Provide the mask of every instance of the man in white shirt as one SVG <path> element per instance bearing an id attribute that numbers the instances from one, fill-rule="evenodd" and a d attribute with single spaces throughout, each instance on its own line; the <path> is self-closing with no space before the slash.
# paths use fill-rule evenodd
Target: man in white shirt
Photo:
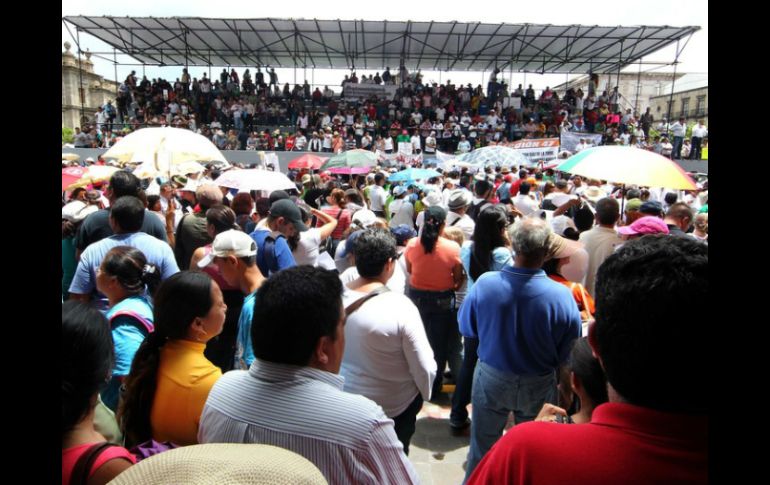
<path id="1" fill-rule="evenodd" d="M 700 160 L 702 155 L 701 151 L 702 149 L 702 140 L 708 136 L 708 132 L 707 127 L 703 123 L 703 119 L 699 120 L 697 125 L 693 127 L 692 131 L 691 144 L 692 145 L 690 158 L 694 160 Z"/>
<path id="2" fill-rule="evenodd" d="M 470 142 L 466 140 L 466 139 L 465 135 L 461 135 L 460 140 L 458 144 L 458 150 L 462 153 L 468 153 L 471 149 Z"/>
<path id="3" fill-rule="evenodd" d="M 415 430 L 416 415 L 422 407 L 423 400 L 429 400 L 436 373 L 436 362 L 417 308 L 407 296 L 393 291 L 386 291 L 368 299 L 348 316 L 345 326 L 346 350 L 339 373 L 345 378 L 344 390 L 350 393 L 363 395 L 380 405 L 387 416 L 394 420 L 395 431 L 407 455 L 411 437 Z M 389 231 L 381 229 L 368 229 L 357 238 L 354 251 L 358 277 L 344 286 L 343 304 L 347 309 L 373 291 L 382 291 L 394 273 L 397 262 L 396 241 Z"/>
<path id="4" fill-rule="evenodd" d="M 404 186 L 400 185 L 393 188 L 393 192 L 394 200 L 390 203 L 388 208 L 390 213 L 389 227 L 395 227 L 401 225 L 406 225 L 411 228 L 414 228 L 414 209 L 412 204 L 404 198 L 405 197 L 407 190 Z"/>
<path id="5" fill-rule="evenodd" d="M 440 121 L 444 121 L 445 120 L 446 110 L 444 107 L 440 106 L 435 110 L 436 118 L 436 119 Z"/>
<path id="6" fill-rule="evenodd" d="M 684 117 L 680 117 L 678 122 L 674 123 L 670 128 L 673 135 L 672 159 L 681 159 L 681 149 L 686 131 L 687 125 Z"/>
<path id="7" fill-rule="evenodd" d="M 323 134 L 322 147 L 322 151 L 325 152 L 331 152 L 332 150 L 332 135 L 330 127 L 327 127 L 325 133 Z"/>
<path id="8" fill-rule="evenodd" d="M 466 213 L 473 200 L 473 196 L 470 191 L 463 189 L 457 189 L 449 193 L 447 204 L 449 211 L 446 218 L 445 227 L 457 227 L 461 229 L 467 241 L 472 239 L 475 226 L 475 222 Z"/>
<path id="9" fill-rule="evenodd" d="M 307 140 L 302 131 L 298 131 L 298 135 L 295 138 L 295 142 L 294 151 L 305 151 L 306 143 L 307 145 Z"/>
<path id="10" fill-rule="evenodd" d="M 383 187 L 385 182 L 385 176 L 381 173 L 377 173 L 375 176 L 375 183 L 370 190 L 370 209 L 374 212 L 377 217 L 385 218 L 384 206 L 387 198 L 387 194 Z"/>
<path id="11" fill-rule="evenodd" d="M 231 371 L 218 380 L 210 392 L 200 420 L 198 439 L 199 443 L 254 443 L 281 446 L 310 460 L 331 484 L 354 483 L 419 483 L 418 475 L 404 453 L 393 424 L 378 404 L 361 395 L 343 392 L 345 380 L 338 375 L 345 350 L 345 313 L 341 297 L 343 286 L 333 272 L 309 266 L 297 266 L 278 272 L 262 284 L 257 292 L 251 336 L 256 358 L 248 371 Z"/>
<path id="12" fill-rule="evenodd" d="M 426 154 L 435 154 L 436 152 L 437 143 L 435 135 L 436 135 L 435 131 L 431 131 L 429 135 L 425 140 L 425 150 L 424 150 Z"/>
<path id="13" fill-rule="evenodd" d="M 485 122 L 489 127 L 494 128 L 496 127 L 500 120 L 498 116 L 496 115 L 495 110 L 490 110 L 489 114 L 486 118 Z"/>
<path id="14" fill-rule="evenodd" d="M 414 130 L 412 135 L 410 139 L 411 144 L 413 153 L 417 154 L 421 153 L 421 140 L 418 134 L 418 130 Z"/>
<path id="15" fill-rule="evenodd" d="M 528 216 L 538 210 L 539 210 L 539 203 L 530 195 L 531 185 L 525 181 L 519 185 L 518 195 L 513 198 L 512 202 L 514 206 L 524 217 Z"/>
<path id="16" fill-rule="evenodd" d="M 620 209 L 617 200 L 609 198 L 603 198 L 596 203 L 595 226 L 591 229 L 580 234 L 579 241 L 583 243 L 589 257 L 589 262 L 585 287 L 590 294 L 595 297 L 595 285 L 598 268 L 614 251 L 616 247 L 623 242 L 614 227 L 620 216 Z"/>

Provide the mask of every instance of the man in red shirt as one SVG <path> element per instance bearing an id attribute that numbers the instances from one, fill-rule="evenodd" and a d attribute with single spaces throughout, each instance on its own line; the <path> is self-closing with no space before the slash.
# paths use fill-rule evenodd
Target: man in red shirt
<path id="1" fill-rule="evenodd" d="M 512 183 L 510 189 L 510 194 L 512 198 L 518 195 L 519 189 L 522 182 L 525 181 L 528 176 L 528 171 L 525 169 L 521 169 L 518 174 L 519 178 Z"/>
<path id="2" fill-rule="evenodd" d="M 609 401 L 594 410 L 590 423 L 570 425 L 547 422 L 532 422 L 516 425 L 487 453 L 468 480 L 467 485 L 525 483 L 529 485 L 561 483 L 624 484 L 676 483 L 681 484 L 705 484 L 708 480 L 708 400 L 703 393 L 711 387 L 711 374 L 702 367 L 712 356 L 708 345 L 709 333 L 701 327 L 708 317 L 708 305 L 686 305 L 682 302 L 703 302 L 708 298 L 708 246 L 693 239 L 657 235 L 647 236 L 628 242 L 606 260 L 599 270 L 596 288 L 596 322 L 589 327 L 589 342 L 607 375 Z M 563 409 L 553 411 L 564 415 Z"/>

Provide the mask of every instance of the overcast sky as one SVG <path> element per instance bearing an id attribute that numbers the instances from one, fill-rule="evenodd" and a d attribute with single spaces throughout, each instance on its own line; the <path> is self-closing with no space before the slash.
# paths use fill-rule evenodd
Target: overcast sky
<path id="1" fill-rule="evenodd" d="M 223 9 L 221 2 L 200 3 L 188 0 L 135 0 L 122 4 L 75 0 L 62 0 L 62 15 L 125 16 L 240 18 L 306 18 L 351 20 L 355 19 L 401 21 L 450 21 L 496 23 L 533 23 L 563 25 L 576 24 L 610 26 L 662 25 L 702 27 L 692 37 L 681 55 L 677 73 L 708 73 L 708 13 L 707 0 L 644 0 L 640 2 L 621 4 L 594 4 L 570 0 L 530 1 L 482 2 L 478 5 L 466 0 L 420 1 L 406 0 L 324 2 L 301 0 L 289 2 L 236 2 Z M 337 92 L 345 71 L 317 69 L 311 79 L 311 69 L 304 72 L 301 68 L 295 71 L 298 84 L 305 79 L 316 84 L 327 84 Z M 513 86 L 519 83 L 531 84 L 537 89 L 560 84 L 577 76 L 562 74 L 539 75 L 514 73 L 512 79 Z M 425 81 L 445 82 L 449 77 L 455 83 L 482 83 L 481 73 L 423 71 Z M 181 67 L 147 67 L 143 70 L 148 78 L 162 77 L 172 82 L 181 75 Z M 108 60 L 92 56 L 96 72 L 108 79 L 115 79 L 115 69 L 111 53 Z M 96 52 L 113 51 L 108 45 L 87 34 L 80 34 L 81 47 Z M 647 62 L 671 62 L 675 56 L 675 44 L 643 59 Z M 117 79 L 122 81 L 134 68 L 141 79 L 142 67 L 117 66 Z M 294 69 L 276 69 L 281 83 L 294 81 Z M 68 41 L 73 45 L 71 52 L 77 54 L 74 40 L 62 23 L 62 43 Z M 643 65 L 642 71 L 673 72 L 673 66 L 658 67 Z M 200 78 L 208 67 L 190 67 L 191 76 Z M 137 63 L 132 58 L 118 55 L 118 62 Z M 224 66 L 213 66 L 211 72 L 216 79 Z M 638 72 L 638 64 L 625 69 L 631 72 Z M 377 71 L 357 70 L 358 74 L 373 74 Z M 241 75 L 245 68 L 235 68 Z M 504 79 L 510 79 L 507 71 Z"/>

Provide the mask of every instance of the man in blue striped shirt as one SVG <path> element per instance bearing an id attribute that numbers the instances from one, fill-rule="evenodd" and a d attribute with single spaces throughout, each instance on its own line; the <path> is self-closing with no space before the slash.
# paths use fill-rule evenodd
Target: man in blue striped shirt
<path id="1" fill-rule="evenodd" d="M 267 280 L 257 292 L 251 334 L 255 360 L 248 371 L 231 371 L 224 375 L 211 390 L 200 421 L 198 439 L 200 443 L 249 443 L 268 444 L 288 449 L 302 455 L 318 467 L 330 484 L 410 484 L 419 482 L 416 472 L 406 456 L 395 432 L 393 422 L 376 403 L 362 396 L 342 392 L 344 379 L 338 375 L 345 346 L 341 282 L 334 272 L 308 266 L 298 266 L 280 271 Z"/>

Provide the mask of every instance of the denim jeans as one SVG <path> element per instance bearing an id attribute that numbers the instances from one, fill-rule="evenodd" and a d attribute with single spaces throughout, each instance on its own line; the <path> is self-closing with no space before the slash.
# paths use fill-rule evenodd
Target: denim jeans
<path id="1" fill-rule="evenodd" d="M 479 342 L 478 338 L 464 337 L 464 354 L 461 368 L 459 374 L 455 376 L 456 388 L 452 398 L 452 405 L 450 417 L 450 424 L 456 426 L 460 426 L 464 424 L 468 417 L 467 405 L 471 402 L 471 395 L 473 378 L 478 357 L 477 352 Z"/>
<path id="2" fill-rule="evenodd" d="M 673 150 L 672 151 L 672 159 L 681 159 L 681 150 L 683 143 L 684 137 L 674 136 L 672 146 Z"/>
<path id="3" fill-rule="evenodd" d="M 473 382 L 471 439 L 465 481 L 470 477 L 474 469 L 501 436 L 510 412 L 514 412 L 516 424 L 534 420 L 545 402 L 555 402 L 556 394 L 556 376 L 554 372 L 539 376 L 520 376 L 500 371 L 479 360 L 475 370 Z"/>
<path id="4" fill-rule="evenodd" d="M 446 367 L 451 340 L 460 338 L 456 317 L 456 311 L 454 303 L 454 291 L 427 291 L 419 290 L 409 287 L 408 295 L 418 309 L 437 365 L 437 373 L 432 390 L 431 399 L 436 398 L 441 392 L 443 381 L 443 374 Z"/>

